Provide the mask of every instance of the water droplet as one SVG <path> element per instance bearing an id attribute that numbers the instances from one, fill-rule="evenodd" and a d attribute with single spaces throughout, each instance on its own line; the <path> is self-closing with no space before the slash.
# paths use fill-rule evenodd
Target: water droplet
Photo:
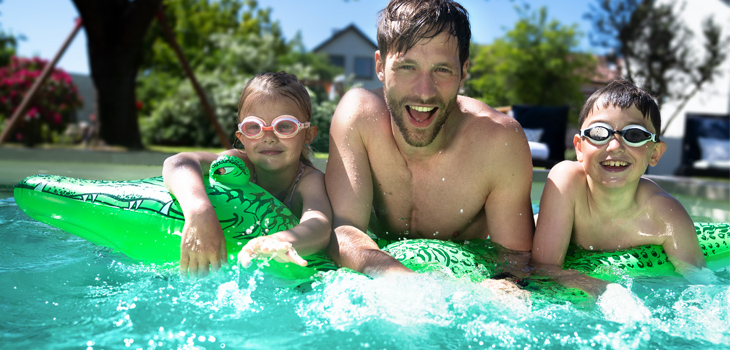
<path id="1" fill-rule="evenodd" d="M 463 209 L 460 209 L 460 213 L 464 214 L 463 213 Z"/>
<path id="2" fill-rule="evenodd" d="M 589 249 L 592 250 L 594 249 L 593 246 L 589 246 Z"/>
<path id="3" fill-rule="evenodd" d="M 445 181 L 445 178 L 442 178 L 442 181 Z"/>

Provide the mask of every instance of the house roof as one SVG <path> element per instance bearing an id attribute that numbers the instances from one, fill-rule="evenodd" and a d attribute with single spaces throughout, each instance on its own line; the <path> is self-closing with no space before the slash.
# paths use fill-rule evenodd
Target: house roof
<path id="1" fill-rule="evenodd" d="M 330 43 L 336 40 L 343 35 L 349 31 L 352 31 L 356 34 L 362 37 L 367 43 L 371 44 L 374 50 L 377 50 L 377 44 L 370 38 L 366 35 L 353 23 L 349 25 L 343 29 L 337 31 L 329 38 L 320 44 L 311 51 L 316 52 L 318 51 Z"/>

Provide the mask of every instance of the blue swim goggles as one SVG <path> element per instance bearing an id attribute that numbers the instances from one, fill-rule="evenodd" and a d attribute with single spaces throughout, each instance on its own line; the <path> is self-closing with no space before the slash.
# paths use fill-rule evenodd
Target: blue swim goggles
<path id="1" fill-rule="evenodd" d="M 656 134 L 650 132 L 643 126 L 634 124 L 626 126 L 623 130 L 614 130 L 606 123 L 599 122 L 590 125 L 588 128 L 580 130 L 580 136 L 588 138 L 594 145 L 602 145 L 608 143 L 614 134 L 619 134 L 627 145 L 633 147 L 640 147 L 649 141 L 660 142 Z"/>

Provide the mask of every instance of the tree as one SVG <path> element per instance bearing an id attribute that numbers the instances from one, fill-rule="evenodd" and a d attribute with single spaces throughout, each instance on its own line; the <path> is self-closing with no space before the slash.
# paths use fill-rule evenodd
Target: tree
<path id="1" fill-rule="evenodd" d="M 102 0 L 73 0 L 86 30 L 91 76 L 97 91 L 96 108 L 100 125 L 100 138 L 107 143 L 137 149 L 142 147 L 138 126 L 135 91 L 135 80 L 143 57 L 145 33 L 161 5 L 162 0 Z"/>
<path id="2" fill-rule="evenodd" d="M 6 66 L 10 63 L 11 57 L 16 54 L 17 38 L 11 33 L 5 33 L 0 27 L 0 67 Z M 0 4 L 2 1 L 0 0 Z"/>
<path id="3" fill-rule="evenodd" d="M 591 55 L 575 52 L 581 35 L 576 29 L 577 25 L 565 26 L 555 20 L 547 21 L 547 11 L 544 7 L 530 14 L 526 8 L 517 8 L 520 18 L 513 29 L 506 33 L 505 37 L 497 39 L 490 45 L 474 45 L 470 77 L 467 81 L 467 95 L 481 99 L 488 104 L 499 106 L 518 104 L 549 105 L 568 105 L 574 107 L 572 115 L 576 115 L 585 98 L 580 90 L 582 83 L 586 82 L 595 66 L 595 62 Z"/>
<path id="4" fill-rule="evenodd" d="M 242 3 L 231 0 L 221 0 L 213 2 L 205 0 L 171 0 L 166 2 L 165 15 L 173 31 L 208 98 L 223 129 L 230 132 L 232 141 L 236 126 L 237 102 L 243 87 L 250 77 L 259 72 L 284 70 L 295 75 L 305 83 L 331 79 L 335 73 L 324 57 L 305 52 L 298 36 L 288 41 L 284 38 L 277 22 L 271 22 L 269 9 L 259 9 L 256 1 L 248 0 Z M 138 95 L 143 102 L 141 125 L 143 141 L 147 143 L 217 147 L 231 145 L 221 145 L 194 94 L 191 86 L 183 74 L 179 63 L 160 32 L 157 23 L 153 23 L 146 39 L 152 48 L 145 57 L 138 83 Z M 313 103 L 317 103 L 317 96 L 323 96 L 323 91 L 317 91 L 316 84 L 312 84 Z"/>
<path id="5" fill-rule="evenodd" d="M 613 50 L 616 56 L 624 57 L 626 79 L 643 86 L 657 98 L 660 107 L 669 99 L 679 101 L 679 108 L 666 120 L 663 133 L 690 99 L 706 84 L 712 82 L 720 72 L 719 67 L 728 55 L 728 39 L 722 39 L 722 28 L 710 17 L 703 22 L 704 47 L 701 51 L 691 44 L 694 33 L 679 20 L 675 11 L 681 12 L 684 5 L 677 7 L 675 2 L 659 4 L 656 0 L 625 0 L 619 1 L 597 0 L 598 6 L 591 5 L 591 10 L 584 17 L 594 22 L 595 34 L 591 36 L 592 43 Z"/>

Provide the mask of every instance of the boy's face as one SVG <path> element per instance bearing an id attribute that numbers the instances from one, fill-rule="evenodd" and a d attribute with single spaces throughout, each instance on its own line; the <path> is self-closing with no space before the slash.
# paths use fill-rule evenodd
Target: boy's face
<path id="1" fill-rule="evenodd" d="M 609 137 L 608 143 L 598 144 L 587 137 L 574 136 L 574 144 L 578 161 L 581 162 L 587 174 L 596 182 L 614 188 L 619 188 L 628 184 L 637 183 L 649 165 L 655 166 L 666 149 L 665 143 L 650 141 L 637 147 L 631 147 L 619 134 L 614 134 Z M 634 105 L 625 110 L 611 106 L 602 109 L 603 100 L 599 99 L 596 103 L 594 108 L 580 127 L 584 129 L 589 128 L 595 123 L 604 123 L 614 130 L 622 130 L 630 125 L 638 125 L 642 126 L 651 133 L 656 133 L 649 119 L 645 118 Z"/>

